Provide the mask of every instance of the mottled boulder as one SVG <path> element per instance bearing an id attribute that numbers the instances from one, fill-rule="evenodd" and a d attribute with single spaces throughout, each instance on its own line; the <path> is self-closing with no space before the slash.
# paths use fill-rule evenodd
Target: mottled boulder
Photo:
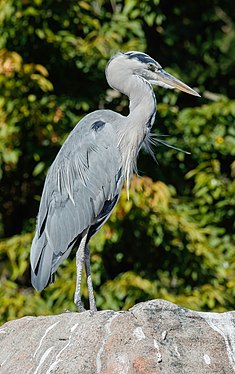
<path id="1" fill-rule="evenodd" d="M 7 323 L 0 328 L 0 374 L 27 374 L 43 374 L 56 373 L 71 374 L 175 374 L 213 374 L 218 373 L 229 374 L 235 372 L 235 312 L 220 313 L 203 313 L 191 311 L 162 300 L 155 300 L 139 304 L 125 312 L 104 311 L 93 313 L 89 312 L 77 313 L 66 313 L 54 316 L 26 317 Z"/>

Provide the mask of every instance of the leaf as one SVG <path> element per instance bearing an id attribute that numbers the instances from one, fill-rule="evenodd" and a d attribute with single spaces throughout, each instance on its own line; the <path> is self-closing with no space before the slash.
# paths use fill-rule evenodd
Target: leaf
<path id="1" fill-rule="evenodd" d="M 35 167 L 32 174 L 34 177 L 37 176 L 42 173 L 45 169 L 45 163 L 41 161 L 41 162 L 38 163 Z"/>

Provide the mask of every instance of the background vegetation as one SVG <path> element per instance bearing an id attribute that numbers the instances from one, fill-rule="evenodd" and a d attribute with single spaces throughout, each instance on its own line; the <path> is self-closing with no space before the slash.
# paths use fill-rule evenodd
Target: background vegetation
<path id="1" fill-rule="evenodd" d="M 158 147 L 156 151 L 158 166 L 146 155 L 142 153 L 139 162 L 140 173 L 143 177 L 134 179 L 135 189 L 128 202 L 124 191 L 110 220 L 91 242 L 91 262 L 98 309 L 126 309 L 138 302 L 154 298 L 163 298 L 193 309 L 221 311 L 235 309 L 235 252 L 234 248 L 235 144 L 235 75 L 234 66 L 235 44 L 235 17 L 233 1 L 219 0 L 187 1 L 141 0 L 100 0 L 94 1 L 64 0 L 0 0 L 0 179 L 0 322 L 28 314 L 38 315 L 63 312 L 64 308 L 74 310 L 73 295 L 75 284 L 75 260 L 71 257 L 58 269 L 56 282 L 40 294 L 33 290 L 30 283 L 29 254 L 40 197 L 46 172 L 69 132 L 86 113 L 99 108 L 110 108 L 127 114 L 128 98 L 113 93 L 106 84 L 103 69 L 110 56 L 117 51 L 137 50 L 146 51 L 168 70 L 203 94 L 201 99 L 173 91 L 157 88 L 158 112 L 155 128 L 156 134 L 169 134 L 168 143 L 192 152 L 189 156 L 168 148 Z M 86 303 L 87 291 L 84 283 L 83 293 Z"/>

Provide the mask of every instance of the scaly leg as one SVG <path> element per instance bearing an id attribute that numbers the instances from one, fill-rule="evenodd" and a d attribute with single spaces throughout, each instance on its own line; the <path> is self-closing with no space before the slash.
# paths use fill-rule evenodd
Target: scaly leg
<path id="1" fill-rule="evenodd" d="M 85 250 L 85 267 L 87 279 L 87 283 L 89 296 L 89 300 L 90 310 L 93 311 L 97 311 L 95 299 L 94 294 L 92 281 L 90 267 L 90 250 L 88 246 L 89 245 L 86 245 Z"/>
<path id="2" fill-rule="evenodd" d="M 85 309 L 83 306 L 81 299 L 81 294 L 80 290 L 81 286 L 82 274 L 83 267 L 85 256 L 85 252 L 87 235 L 88 231 L 87 231 L 82 238 L 77 251 L 76 256 L 76 268 L 77 272 L 76 281 L 76 288 L 74 296 L 74 302 L 80 312 L 85 311 Z"/>

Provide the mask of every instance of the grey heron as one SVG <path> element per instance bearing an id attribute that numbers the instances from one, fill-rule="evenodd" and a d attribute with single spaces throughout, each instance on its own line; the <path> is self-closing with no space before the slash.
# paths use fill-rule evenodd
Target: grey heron
<path id="1" fill-rule="evenodd" d="M 36 290 L 40 291 L 53 281 L 53 276 L 62 261 L 68 257 L 72 249 L 76 249 L 76 260 L 77 274 L 74 301 L 80 311 L 84 310 L 80 293 L 83 265 L 86 272 L 90 310 L 96 311 L 96 306 L 92 283 L 90 267 L 90 254 L 88 243 L 90 239 L 108 219 L 119 198 L 122 187 L 125 180 L 128 188 L 132 174 L 136 167 L 136 161 L 140 149 L 144 144 L 148 149 L 153 137 L 151 130 L 155 119 L 156 109 L 156 100 L 152 85 L 162 86 L 168 88 L 175 88 L 195 96 L 200 96 L 197 92 L 165 71 L 159 63 L 145 53 L 134 51 L 115 54 L 109 61 L 106 68 L 106 77 L 108 85 L 129 97 L 129 114 L 125 116 L 110 110 L 97 110 L 85 116 L 74 128 L 64 143 L 51 166 L 46 178 L 40 204 L 36 227 L 36 232 L 33 240 L 30 254 L 32 283 Z"/>

